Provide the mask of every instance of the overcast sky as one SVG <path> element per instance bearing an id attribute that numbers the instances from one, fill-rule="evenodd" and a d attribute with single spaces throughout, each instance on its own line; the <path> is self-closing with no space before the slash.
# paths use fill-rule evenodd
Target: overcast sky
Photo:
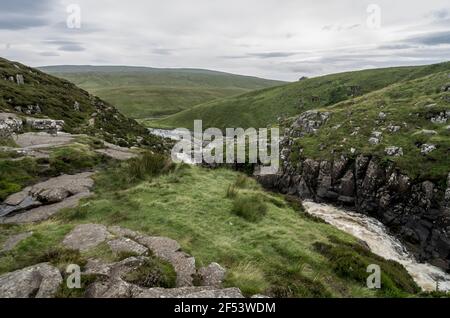
<path id="1" fill-rule="evenodd" d="M 131 65 L 157 67 L 172 67 L 203 68 L 283 80 L 295 80 L 302 76 L 312 76 L 349 70 L 389 66 L 427 64 L 450 60 L 450 0 L 402 0 L 316 0 L 312 1 L 290 0 L 136 0 L 121 1 L 107 0 L 0 0 L 0 56 L 33 66 L 71 64 L 116 65 Z M 77 4 L 81 10 L 81 28 L 68 28 L 76 25 L 76 11 L 66 12 L 70 4 Z"/>

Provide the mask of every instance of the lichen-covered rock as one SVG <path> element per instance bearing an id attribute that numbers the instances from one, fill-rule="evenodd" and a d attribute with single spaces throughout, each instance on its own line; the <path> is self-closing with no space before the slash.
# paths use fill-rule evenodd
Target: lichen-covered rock
<path id="1" fill-rule="evenodd" d="M 331 115 L 331 113 L 327 112 L 323 112 L 315 111 L 311 110 L 304 113 L 299 116 L 292 126 L 293 131 L 292 132 L 292 137 L 300 137 L 309 134 L 316 133 L 318 129 L 326 123 Z"/>
<path id="2" fill-rule="evenodd" d="M 107 243 L 111 249 L 113 253 L 117 254 L 124 253 L 132 253 L 138 255 L 142 255 L 147 253 L 148 252 L 148 248 L 130 239 L 126 238 L 118 238 Z"/>
<path id="3" fill-rule="evenodd" d="M 386 155 L 394 157 L 399 157 L 403 156 L 403 149 L 400 147 L 395 146 L 392 146 L 385 148 L 385 151 Z"/>
<path id="4" fill-rule="evenodd" d="M 66 247 L 75 250 L 85 251 L 97 246 L 101 243 L 106 241 L 110 235 L 105 226 L 97 224 L 83 224 L 76 227 L 64 238 L 63 243 Z"/>
<path id="5" fill-rule="evenodd" d="M 203 267 L 198 270 L 198 274 L 201 280 L 200 285 L 204 286 L 220 287 L 221 286 L 226 274 L 226 270 L 221 266 L 217 263 L 212 263 L 206 267 Z"/>
<path id="6" fill-rule="evenodd" d="M 63 120 L 43 119 L 31 118 L 27 118 L 26 120 L 26 124 L 30 126 L 32 129 L 46 131 L 62 131 L 64 127 L 65 123 Z"/>
<path id="7" fill-rule="evenodd" d="M 6 138 L 11 136 L 12 134 L 21 132 L 23 129 L 23 124 L 22 119 L 20 119 L 17 115 L 10 113 L 0 113 L 0 138 Z"/>
<path id="8" fill-rule="evenodd" d="M 42 263 L 0 276 L 0 298 L 50 298 L 54 296 L 63 280 L 59 270 L 47 263 Z"/>
<path id="9" fill-rule="evenodd" d="M 428 154 L 432 152 L 436 149 L 436 146 L 431 144 L 423 144 L 421 147 L 421 154 L 425 154 L 424 155 Z"/>

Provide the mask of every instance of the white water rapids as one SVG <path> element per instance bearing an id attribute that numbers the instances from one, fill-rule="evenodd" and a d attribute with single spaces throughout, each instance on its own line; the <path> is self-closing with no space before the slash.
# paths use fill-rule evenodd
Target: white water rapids
<path id="1" fill-rule="evenodd" d="M 330 205 L 314 203 L 309 201 L 302 203 L 309 214 L 316 216 L 324 220 L 328 223 L 345 232 L 350 234 L 366 243 L 372 252 L 386 259 L 393 260 L 403 265 L 418 285 L 425 291 L 435 291 L 438 281 L 439 291 L 450 291 L 450 275 L 438 268 L 429 264 L 423 263 L 418 263 L 413 256 L 408 253 L 399 240 L 389 233 L 387 229 L 382 223 L 375 219 L 362 214 L 343 210 Z"/>
<path id="2" fill-rule="evenodd" d="M 386 259 L 393 260 L 403 265 L 418 285 L 425 291 L 435 291 L 438 285 L 439 291 L 450 291 L 450 275 L 436 267 L 426 263 L 420 263 L 405 249 L 400 241 L 392 235 L 382 223 L 375 219 L 365 215 L 340 209 L 330 205 L 311 202 L 304 202 L 304 206 L 309 214 L 319 217 L 335 227 L 354 236 L 367 244 L 372 252 Z M 163 137 L 175 140 L 180 140 L 179 131 L 175 130 L 149 129 L 150 133 Z M 189 163 L 189 159 L 180 157 L 186 162 Z"/>

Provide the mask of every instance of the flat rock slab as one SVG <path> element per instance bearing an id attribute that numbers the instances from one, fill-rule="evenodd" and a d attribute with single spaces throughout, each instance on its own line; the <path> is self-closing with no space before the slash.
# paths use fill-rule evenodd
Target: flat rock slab
<path id="1" fill-rule="evenodd" d="M 80 199 L 90 195 L 90 190 L 95 183 L 92 178 L 93 172 L 86 172 L 74 175 L 62 175 L 34 185 L 23 190 L 8 197 L 0 207 L 0 223 L 27 223 L 45 220 L 62 209 L 76 207 Z M 12 214 L 16 215 L 8 216 Z"/>
<path id="2" fill-rule="evenodd" d="M 118 238 L 107 243 L 111 249 L 114 254 L 127 253 L 133 253 L 138 255 L 142 255 L 147 253 L 148 252 L 148 248 L 130 239 L 126 238 Z"/>
<path id="3" fill-rule="evenodd" d="M 70 197 L 61 202 L 32 209 L 22 213 L 11 216 L 4 217 L 0 217 L 0 224 L 24 224 L 29 223 L 40 222 L 48 219 L 63 209 L 68 208 L 73 208 L 77 207 L 81 199 L 89 197 L 91 194 L 89 191 L 84 193 L 80 193 Z"/>
<path id="4" fill-rule="evenodd" d="M 51 134 L 44 132 L 32 132 L 16 135 L 14 138 L 15 143 L 22 148 L 27 149 L 34 149 L 49 148 L 69 144 L 73 142 L 75 135 L 70 135 L 72 134 L 58 132 L 57 134 Z"/>
<path id="5" fill-rule="evenodd" d="M 53 192 L 66 192 L 71 195 L 83 192 L 87 192 L 93 186 L 94 182 L 91 178 L 94 173 L 92 172 L 85 172 L 80 174 L 72 175 L 63 175 L 58 177 L 52 178 L 44 182 L 35 185 L 29 188 L 29 193 L 33 196 L 37 196 L 41 195 L 45 197 L 45 191 L 49 197 Z"/>
<path id="6" fill-rule="evenodd" d="M 109 233 L 104 225 L 92 224 L 83 224 L 76 227 L 65 237 L 62 244 L 71 249 L 76 250 L 85 251 L 97 246 L 101 243 L 105 241 L 110 237 L 110 233 Z"/>
<path id="7" fill-rule="evenodd" d="M 0 298 L 50 298 L 54 296 L 63 280 L 59 270 L 47 263 L 42 263 L 0 276 Z"/>
<path id="8" fill-rule="evenodd" d="M 5 252 L 7 252 L 13 250 L 19 243 L 33 235 L 33 232 L 25 232 L 27 233 L 22 233 L 9 237 L 5 243 L 3 245 L 2 251 Z"/>
<path id="9" fill-rule="evenodd" d="M 96 282 L 89 287 L 87 291 L 87 297 L 94 298 L 174 298 L 244 298 L 241 292 L 238 288 L 216 289 L 209 287 L 187 287 L 167 289 L 163 288 L 143 288 L 126 282 L 120 279 L 116 279 L 108 281 Z"/>
<path id="10" fill-rule="evenodd" d="M 123 161 L 131 159 L 137 157 L 137 154 L 134 153 L 130 151 L 124 151 L 112 149 L 97 149 L 96 152 L 104 155 L 117 160 Z"/>

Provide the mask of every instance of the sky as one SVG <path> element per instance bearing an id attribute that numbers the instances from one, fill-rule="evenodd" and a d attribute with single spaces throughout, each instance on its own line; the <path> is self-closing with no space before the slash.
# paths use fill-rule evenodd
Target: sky
<path id="1" fill-rule="evenodd" d="M 115 0 L 0 0 L 0 56 L 32 66 L 57 65 L 120 65 L 179 68 L 200 68 L 288 81 L 294 81 L 303 76 L 314 76 L 352 70 L 393 66 L 430 64 L 450 60 L 450 0 L 394 0 L 316 0 L 312 1 L 294 0 L 136 0 L 121 1 Z"/>

